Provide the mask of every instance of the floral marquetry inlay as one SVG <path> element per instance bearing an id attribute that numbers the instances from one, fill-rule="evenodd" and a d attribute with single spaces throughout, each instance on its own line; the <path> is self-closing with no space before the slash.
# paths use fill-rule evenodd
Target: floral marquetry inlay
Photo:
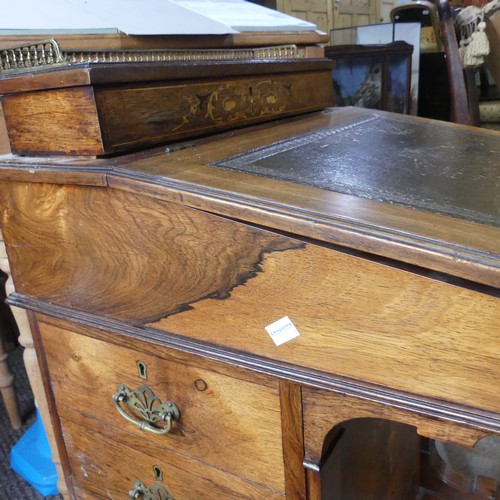
<path id="1" fill-rule="evenodd" d="M 229 82 L 223 85 L 218 85 L 213 89 L 206 89 L 193 95 L 180 95 L 180 106 L 183 111 L 180 122 L 172 130 L 177 131 L 200 120 L 209 120 L 215 124 L 226 123 L 280 114 L 285 111 L 290 101 L 291 93 L 291 84 L 269 80 L 254 82 Z"/>

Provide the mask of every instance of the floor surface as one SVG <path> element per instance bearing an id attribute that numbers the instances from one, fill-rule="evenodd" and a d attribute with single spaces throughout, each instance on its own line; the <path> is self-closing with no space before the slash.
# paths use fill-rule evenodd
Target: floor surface
<path id="1" fill-rule="evenodd" d="M 62 496 L 59 495 L 44 497 L 33 488 L 22 478 L 10 468 L 10 451 L 31 425 L 34 421 L 36 415 L 33 397 L 22 360 L 22 356 L 23 348 L 18 346 L 15 350 L 10 352 L 8 360 L 11 369 L 15 377 L 15 381 L 16 393 L 18 397 L 21 415 L 24 423 L 20 430 L 15 430 L 11 427 L 2 398 L 0 396 L 0 500 L 40 500 L 44 498 L 48 500 L 62 500 Z"/>

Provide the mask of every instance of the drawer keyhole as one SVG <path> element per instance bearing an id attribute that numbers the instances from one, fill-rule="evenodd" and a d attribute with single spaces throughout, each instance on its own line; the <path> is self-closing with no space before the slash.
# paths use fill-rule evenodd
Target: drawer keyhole
<path id="1" fill-rule="evenodd" d="M 143 379 L 147 380 L 147 366 L 145 362 L 140 360 L 136 362 L 136 363 L 138 370 L 139 377 Z"/>
<path id="2" fill-rule="evenodd" d="M 156 481 L 163 481 L 163 475 L 160 467 L 156 465 L 154 465 L 153 468 L 154 473 L 154 477 Z"/>

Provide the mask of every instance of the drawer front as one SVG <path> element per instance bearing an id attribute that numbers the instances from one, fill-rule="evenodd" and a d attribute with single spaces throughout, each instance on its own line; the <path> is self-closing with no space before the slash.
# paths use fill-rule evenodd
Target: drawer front
<path id="1" fill-rule="evenodd" d="M 102 130 L 107 152 L 121 151 L 197 135 L 211 133 L 215 130 L 220 130 L 318 109 L 331 105 L 331 72 L 327 70 L 295 73 L 290 72 L 284 75 L 232 77 L 225 79 L 206 79 L 202 82 L 176 85 L 170 82 L 153 86 L 139 85 L 125 88 L 108 86 L 96 89 L 96 100 L 103 125 Z M 269 99 L 275 100 L 271 105 Z"/>
<path id="2" fill-rule="evenodd" d="M 164 495 L 168 492 L 175 500 L 198 500 L 202 498 L 232 499 L 251 499 L 274 500 L 283 499 L 285 495 L 203 464 L 171 451 L 167 452 L 149 444 L 145 440 L 102 424 L 94 419 L 87 418 L 68 408 L 62 408 L 61 421 L 65 441 L 68 452 L 77 498 L 107 498 L 126 499 L 138 482 L 150 489 L 154 487 L 161 490 Z M 168 498 L 163 495 L 157 498 Z"/>
<path id="3" fill-rule="evenodd" d="M 92 338 L 51 325 L 38 323 L 49 370 L 52 388 L 58 405 L 69 407 L 114 427 L 124 430 L 165 449 L 164 453 L 174 451 L 277 490 L 284 491 L 284 477 L 279 394 L 277 387 L 264 386 L 217 372 L 197 367 L 195 356 L 191 365 L 169 359 L 163 348 L 144 343 L 144 353 Z M 157 435 L 141 429 L 121 415 L 119 410 L 139 422 L 144 419 L 123 401 L 118 407 L 113 398 L 120 386 L 125 386 L 132 391 L 145 386 L 163 403 L 174 402 L 180 410 L 180 419 L 173 423 L 171 431 L 164 435 Z"/>

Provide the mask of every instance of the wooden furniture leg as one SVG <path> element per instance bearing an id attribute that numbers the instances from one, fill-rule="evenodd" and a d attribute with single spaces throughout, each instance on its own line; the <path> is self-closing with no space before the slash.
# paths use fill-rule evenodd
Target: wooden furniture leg
<path id="1" fill-rule="evenodd" d="M 469 103 L 469 97 L 467 93 L 462 64 L 460 60 L 451 9 L 448 0 L 435 0 L 440 20 L 440 25 L 446 57 L 446 63 L 448 71 L 451 96 L 451 103 L 452 121 L 462 124 L 473 125 L 473 121 L 471 117 Z"/>
<path id="2" fill-rule="evenodd" d="M 25 349 L 23 357 L 28 377 L 39 411 L 50 446 L 52 454 L 52 459 L 56 467 L 58 475 L 58 489 L 64 498 L 69 498 L 65 481 L 57 448 L 50 415 L 41 376 L 40 370 L 29 323 L 26 311 L 15 307 L 11 307 L 12 312 L 17 324 L 20 333 L 19 342 Z M 14 291 L 14 287 L 4 242 L 0 232 L 0 269 L 6 273 L 8 277 L 5 287 L 6 294 L 7 296 Z M 0 384 L 3 396 L 2 373 L 2 351 L 0 351 Z"/>
<path id="3" fill-rule="evenodd" d="M 14 387 L 14 377 L 9 368 L 7 361 L 8 356 L 3 336 L 0 330 L 0 390 L 12 427 L 18 429 L 21 427 L 22 423 L 19 411 L 18 403 Z"/>

